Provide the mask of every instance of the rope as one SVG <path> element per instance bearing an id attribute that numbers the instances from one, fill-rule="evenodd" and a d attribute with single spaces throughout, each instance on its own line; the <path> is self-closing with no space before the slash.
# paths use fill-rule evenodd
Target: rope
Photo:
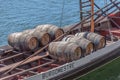
<path id="1" fill-rule="evenodd" d="M 62 9 L 60 21 L 60 28 L 62 25 L 63 18 L 64 10 L 65 0 L 63 0 L 63 4 L 62 2 L 63 6 L 62 4 Z"/>

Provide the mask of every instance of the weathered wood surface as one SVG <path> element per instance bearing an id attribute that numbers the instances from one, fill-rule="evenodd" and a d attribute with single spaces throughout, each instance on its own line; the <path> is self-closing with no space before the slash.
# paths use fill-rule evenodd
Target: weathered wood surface
<path id="1" fill-rule="evenodd" d="M 19 64 L 19 66 L 32 62 L 36 60 L 38 60 L 47 56 L 49 55 L 47 53 L 46 55 L 40 56 L 36 56 L 29 59 L 22 63 L 20 62 L 22 62 L 22 61 L 9 65 L 8 65 L 4 67 L 0 68 L 0 73 L 10 69 L 14 66 Z M 20 64 L 20 63 L 21 63 L 21 64 Z"/>

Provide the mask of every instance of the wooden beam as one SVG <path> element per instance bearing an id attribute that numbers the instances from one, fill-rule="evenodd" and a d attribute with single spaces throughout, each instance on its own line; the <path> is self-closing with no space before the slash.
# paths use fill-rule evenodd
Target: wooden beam
<path id="1" fill-rule="evenodd" d="M 0 80 L 7 80 L 12 77 L 18 75 L 19 75 L 23 73 L 28 72 L 32 70 L 34 70 L 41 67 L 48 65 L 56 61 L 53 60 L 51 61 L 46 63 L 42 65 L 39 65 L 29 69 L 16 73 L 2 78 Z"/>
<path id="2" fill-rule="evenodd" d="M 92 16 L 91 19 L 91 32 L 94 32 L 94 16 Z M 94 13 L 94 0 L 91 0 L 91 15 L 95 14 Z"/>
<path id="3" fill-rule="evenodd" d="M 0 72 L 2 72 L 6 71 L 10 69 L 14 66 L 19 64 L 19 66 L 32 62 L 45 57 L 49 55 L 48 54 L 41 56 L 37 56 L 30 58 L 24 62 L 22 64 L 21 62 L 23 61 L 21 61 L 10 65 L 8 65 L 4 67 L 0 68 Z M 21 63 L 21 64 L 20 64 L 20 63 Z"/>
<path id="4" fill-rule="evenodd" d="M 15 69 L 20 71 L 24 71 L 24 69 L 19 68 L 15 68 Z M 38 74 L 38 72 L 30 71 L 29 72 L 33 74 Z M 2 64 L 4 67 L 8 65 L 6 65 Z"/>
<path id="5" fill-rule="evenodd" d="M 25 54 L 25 52 L 21 53 L 19 53 L 15 55 L 10 56 L 2 59 L 0 59 L 0 62 L 13 58 L 19 56 L 23 54 Z"/>

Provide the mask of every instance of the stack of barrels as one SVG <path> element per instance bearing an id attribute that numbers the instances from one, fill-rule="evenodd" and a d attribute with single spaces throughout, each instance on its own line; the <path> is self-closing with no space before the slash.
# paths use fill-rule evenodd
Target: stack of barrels
<path id="1" fill-rule="evenodd" d="M 79 46 L 82 50 L 82 56 L 85 56 L 91 53 L 92 51 L 93 53 L 93 46 L 92 42 L 84 38 L 73 36 L 75 35 L 69 35 L 65 37 L 65 39 L 64 37 L 62 41 L 73 42 L 77 44 L 78 46 L 79 44 Z"/>
<path id="2" fill-rule="evenodd" d="M 85 38 L 92 42 L 94 46 L 94 49 L 95 51 L 104 47 L 105 47 L 106 43 L 105 37 L 100 35 L 96 33 L 90 32 L 80 32 L 82 33 L 77 33 L 74 35 L 80 38 Z"/>
<path id="3" fill-rule="evenodd" d="M 95 51 L 102 48 L 106 45 L 106 41 L 104 37 L 96 33 L 89 32 L 85 32 L 77 33 L 74 35 L 68 35 L 64 37 L 61 41 L 55 42 L 51 42 L 53 40 L 57 38 L 63 34 L 64 34 L 64 30 L 54 25 L 47 24 L 45 25 L 38 25 L 35 29 L 31 29 L 23 31 L 24 32 L 19 32 L 13 33 L 8 36 L 8 41 L 9 45 L 13 47 L 15 49 L 21 51 L 33 51 L 38 48 L 42 47 L 48 44 L 50 41 L 51 43 L 49 44 L 48 49 L 49 55 L 54 59 L 59 61 L 60 62 L 68 62 L 73 61 L 79 59 L 84 56 L 88 55 L 94 51 Z"/>
<path id="4" fill-rule="evenodd" d="M 54 25 L 48 24 L 44 24 L 46 25 L 40 25 L 35 28 L 36 29 L 31 29 L 20 32 L 13 33 L 8 36 L 8 44 L 14 48 L 15 49 L 21 51 L 27 51 L 34 50 L 43 46 L 47 45 L 47 44 L 61 35 L 64 34 L 64 31 L 60 28 Z"/>
<path id="5" fill-rule="evenodd" d="M 96 33 L 88 32 L 80 32 L 82 33 L 77 33 L 74 35 L 68 35 L 61 40 L 63 41 L 55 42 L 51 42 L 49 45 L 48 49 L 50 56 L 54 59 L 59 61 L 60 62 L 69 62 L 75 60 L 80 59 L 80 58 L 85 56 L 88 55 L 94 51 L 104 47 L 106 43 L 105 42 L 105 38 L 102 36 Z"/>

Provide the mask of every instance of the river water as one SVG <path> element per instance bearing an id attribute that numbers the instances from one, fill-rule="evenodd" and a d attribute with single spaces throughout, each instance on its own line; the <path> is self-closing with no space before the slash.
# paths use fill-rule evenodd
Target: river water
<path id="1" fill-rule="evenodd" d="M 63 0 L 0 0 L 0 46 L 8 44 L 7 43 L 7 38 L 8 34 L 15 32 L 18 32 L 27 29 L 33 28 L 39 24 L 53 24 L 59 26 L 60 24 L 61 15 L 63 6 Z M 64 0 L 65 2 L 63 13 L 62 27 L 66 25 L 72 24 L 78 22 L 79 22 L 79 0 Z M 97 4 L 98 2 L 100 6 L 103 6 L 104 4 L 104 0 L 95 0 Z"/>

